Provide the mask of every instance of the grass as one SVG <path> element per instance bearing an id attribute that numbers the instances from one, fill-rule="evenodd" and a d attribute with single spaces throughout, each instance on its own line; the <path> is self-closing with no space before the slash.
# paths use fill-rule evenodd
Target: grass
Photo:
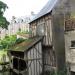
<path id="1" fill-rule="evenodd" d="M 0 53 L 0 57 L 5 54 L 6 55 L 7 55 L 7 51 L 1 50 Z"/>
<path id="2" fill-rule="evenodd" d="M 0 53 L 0 63 L 2 63 L 2 59 L 3 55 L 6 55 L 7 57 L 7 51 L 1 50 Z"/>

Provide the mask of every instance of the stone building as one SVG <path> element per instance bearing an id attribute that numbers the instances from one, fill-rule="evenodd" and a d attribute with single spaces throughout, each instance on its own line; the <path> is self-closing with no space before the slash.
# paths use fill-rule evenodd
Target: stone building
<path id="1" fill-rule="evenodd" d="M 10 35 L 8 36 L 16 34 L 20 31 L 21 32 L 28 31 L 29 33 L 29 26 L 28 22 L 30 21 L 30 17 L 17 18 L 13 17 L 10 24 L 9 23 L 8 30 L 1 28 L 0 29 L 0 38 L 3 39 L 6 35 Z"/>
<path id="2" fill-rule="evenodd" d="M 30 21 L 30 17 L 21 18 L 23 17 L 19 18 L 15 18 L 13 17 L 9 26 L 8 27 L 7 34 L 9 35 L 13 35 L 20 31 L 23 32 L 24 31 L 28 31 L 29 33 L 29 26 L 28 22 Z"/>

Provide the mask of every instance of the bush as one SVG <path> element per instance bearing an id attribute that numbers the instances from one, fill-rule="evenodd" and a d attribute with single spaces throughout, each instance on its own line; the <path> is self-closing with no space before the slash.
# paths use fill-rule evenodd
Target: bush
<path id="1" fill-rule="evenodd" d="M 0 42 L 0 49 L 8 49 L 13 45 L 15 44 L 16 39 L 16 35 L 11 35 L 13 36 L 7 36 L 2 40 Z"/>
<path id="2" fill-rule="evenodd" d="M 16 44 L 18 44 L 24 41 L 24 39 L 23 38 L 20 38 L 16 39 L 15 45 Z"/>
<path id="3" fill-rule="evenodd" d="M 31 34 L 31 31 L 26 30 L 28 31 L 24 31 L 20 32 L 22 31 L 17 32 L 17 34 Z"/>

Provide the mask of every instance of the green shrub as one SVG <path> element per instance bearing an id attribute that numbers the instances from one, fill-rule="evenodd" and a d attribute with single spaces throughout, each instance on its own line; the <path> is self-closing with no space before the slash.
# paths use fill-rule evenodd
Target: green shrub
<path id="1" fill-rule="evenodd" d="M 24 31 L 20 32 L 22 31 L 17 32 L 17 34 L 31 34 L 31 31 L 26 30 L 28 31 Z"/>
<path id="2" fill-rule="evenodd" d="M 20 38 L 16 39 L 15 45 L 16 44 L 18 44 L 24 41 L 24 39 L 23 38 Z"/>
<path id="3" fill-rule="evenodd" d="M 0 41 L 0 49 L 9 49 L 11 46 L 15 44 L 16 39 L 16 35 L 11 35 L 13 36 L 5 36 L 5 38 L 1 40 Z"/>

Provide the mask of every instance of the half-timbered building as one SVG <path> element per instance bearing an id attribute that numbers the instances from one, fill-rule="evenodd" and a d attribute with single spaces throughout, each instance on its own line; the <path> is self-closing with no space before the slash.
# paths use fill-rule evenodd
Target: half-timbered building
<path id="1" fill-rule="evenodd" d="M 55 58 L 55 53 L 52 48 L 52 28 L 51 26 L 52 22 L 52 18 L 51 13 L 52 15 L 52 10 L 55 4 L 56 4 L 56 0 L 52 1 L 54 0 L 50 1 L 49 0 L 45 7 L 41 10 L 29 24 L 30 24 L 30 28 L 29 26 L 31 32 L 31 36 L 30 34 L 31 40 L 33 37 L 34 41 L 31 42 L 27 45 L 24 43 L 20 46 L 21 45 L 15 46 L 15 48 L 12 47 L 11 51 L 10 49 L 8 53 L 11 61 L 10 62 L 11 70 L 17 74 L 18 75 L 25 75 L 25 72 L 28 75 L 42 75 L 47 73 L 51 73 L 49 72 L 54 70 L 56 66 L 55 61 L 56 63 Z"/>
<path id="2" fill-rule="evenodd" d="M 40 75 L 42 73 L 46 73 L 44 72 L 49 71 L 56 70 L 56 60 L 55 53 L 53 45 L 53 37 L 52 30 L 53 20 L 55 20 L 56 26 L 58 29 L 56 31 L 59 33 L 62 33 L 60 32 L 59 31 L 58 28 L 59 30 L 58 24 L 57 26 L 58 23 L 60 27 L 61 26 L 63 25 L 64 26 L 65 46 L 66 57 L 66 61 L 67 65 L 69 62 L 69 64 L 68 68 L 67 68 L 69 72 L 72 71 L 72 73 L 75 72 L 75 38 L 74 34 L 75 36 L 75 32 L 74 15 L 74 10 L 73 10 L 75 5 L 74 2 L 75 4 L 74 0 L 49 0 L 45 7 L 33 18 L 33 20 L 29 23 L 30 25 L 30 29 L 31 33 L 30 37 L 32 38 L 37 37 L 42 37 L 41 39 L 37 38 L 39 40 L 35 40 L 35 42 L 27 47 L 28 48 L 22 49 L 18 51 L 13 50 L 9 51 L 10 57 L 11 55 L 13 59 L 11 63 L 9 64 L 11 64 L 11 68 L 19 74 L 20 72 L 21 74 L 22 75 L 23 75 L 25 72 L 27 68 L 27 74 L 30 75 Z M 20 70 L 21 65 L 24 65 L 18 60 L 23 60 L 23 62 L 27 64 L 24 69 Z M 19 64 L 16 66 L 14 66 L 15 64 L 16 61 Z M 53 19 L 53 15 L 57 15 L 55 17 L 57 18 Z M 58 40 L 56 41 L 61 40 L 62 36 L 61 35 L 59 40 L 57 37 Z M 18 71 L 14 70 L 18 68 Z M 60 31 L 62 30 L 62 27 L 61 27 Z M 54 43 L 57 44 L 58 44 L 58 42 Z M 19 54 L 19 53 L 23 53 L 24 54 Z M 68 2 L 70 1 L 70 3 L 66 3 Z M 60 45 L 61 46 L 62 46 L 61 42 Z M 18 57 L 20 56 L 22 55 L 22 57 Z M 58 18 L 58 20 L 55 19 Z M 56 36 L 59 37 L 59 35 Z M 61 51 L 60 53 L 62 54 Z M 71 7 L 70 5 L 71 3 Z M 60 25 L 61 23 L 62 25 Z M 40 59 L 41 57 L 41 61 Z M 61 16 L 58 16 L 59 15 Z M 23 74 L 22 73 L 23 71 Z"/>
<path id="3" fill-rule="evenodd" d="M 49 65 L 51 66 L 55 61 L 55 52 L 52 47 L 53 47 L 53 42 L 52 38 L 55 36 L 52 34 L 52 26 L 55 22 L 57 24 L 54 25 L 58 24 L 60 26 L 61 23 L 64 27 L 64 32 L 65 48 L 65 57 L 66 57 L 65 59 L 67 64 L 65 65 L 68 65 L 67 68 L 69 71 L 70 72 L 72 73 L 75 72 L 75 51 L 74 53 L 75 47 L 74 49 L 75 45 L 75 13 L 74 15 L 75 11 L 74 12 L 75 8 L 75 1 L 73 0 L 61 0 L 63 1 L 59 0 L 52 0 L 47 3 L 47 4 L 36 16 L 30 23 L 30 30 L 32 30 L 32 33 L 31 37 L 36 36 L 42 36 L 44 37 L 43 42 L 43 48 L 44 58 L 46 59 L 43 59 L 47 62 L 44 62 L 44 63 L 46 67 L 45 69 L 49 70 L 48 69 Z M 57 16 L 54 16 L 58 18 L 58 20 L 54 19 L 53 18 L 54 14 L 55 15 Z M 53 19 L 54 20 L 57 20 L 55 21 L 54 22 L 53 24 Z M 54 66 L 57 64 L 52 65 Z M 62 30 L 62 29 L 63 28 L 59 29 Z M 58 42 L 55 43 L 58 44 Z M 57 27 L 59 28 L 58 25 Z M 59 19 L 59 23 L 58 21 Z M 59 32 L 61 32 L 60 30 Z M 50 59 L 52 60 L 49 60 Z"/>
<path id="4" fill-rule="evenodd" d="M 51 48 L 53 48 L 52 44 L 53 46 L 52 41 L 52 10 L 56 4 L 57 2 L 57 0 L 49 0 L 47 4 L 46 3 L 46 7 L 45 5 L 44 7 L 35 17 L 30 23 L 30 29 L 32 32 L 31 37 L 38 36 L 43 36 L 43 50 L 42 48 L 44 60 L 43 62 L 44 64 L 44 70 L 47 71 L 45 70 L 50 70 L 51 68 L 55 69 L 56 64 L 54 63 L 56 62 L 55 59 L 55 51 Z"/>

